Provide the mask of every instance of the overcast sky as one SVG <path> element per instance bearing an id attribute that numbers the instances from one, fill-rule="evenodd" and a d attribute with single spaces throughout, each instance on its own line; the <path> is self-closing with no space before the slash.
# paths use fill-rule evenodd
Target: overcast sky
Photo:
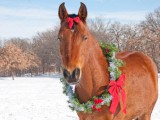
<path id="1" fill-rule="evenodd" d="M 147 13 L 152 12 L 157 8 L 160 7 L 160 0 L 0 0 L 0 38 L 3 39 L 7 39 L 13 37 L 31 38 L 38 32 L 44 31 L 49 29 L 53 29 L 56 24 L 59 24 L 58 12 L 58 8 L 61 3 L 64 2 L 68 11 L 68 13 L 78 13 L 78 10 L 80 6 L 80 2 L 84 2 L 86 4 L 88 11 L 88 18 L 102 17 L 103 19 L 108 20 L 115 21 L 119 21 L 123 23 L 137 23 L 142 20 L 144 20 Z"/>

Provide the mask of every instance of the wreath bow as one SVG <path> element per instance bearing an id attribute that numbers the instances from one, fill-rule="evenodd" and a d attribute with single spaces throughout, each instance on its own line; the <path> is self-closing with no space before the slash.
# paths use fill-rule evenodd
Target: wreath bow
<path id="1" fill-rule="evenodd" d="M 122 87 L 124 83 L 125 78 L 125 74 L 122 74 L 117 81 L 113 80 L 110 81 L 109 86 L 110 88 L 108 90 L 109 92 L 112 96 L 113 97 L 112 102 L 110 108 L 110 112 L 111 110 L 112 114 L 114 114 L 119 103 L 120 99 L 119 93 L 120 93 L 122 97 L 123 111 L 126 115 L 126 96 L 125 91 Z"/>

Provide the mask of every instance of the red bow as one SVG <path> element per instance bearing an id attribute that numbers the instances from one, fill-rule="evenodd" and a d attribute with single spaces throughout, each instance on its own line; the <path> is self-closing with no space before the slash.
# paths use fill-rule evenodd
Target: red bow
<path id="1" fill-rule="evenodd" d="M 106 53 L 108 54 L 110 52 L 108 48 L 106 48 Z"/>
<path id="2" fill-rule="evenodd" d="M 68 17 L 66 21 L 67 23 L 68 21 L 68 25 L 71 30 L 72 27 L 74 22 L 78 23 L 79 21 L 80 23 L 80 18 L 78 17 L 72 18 Z"/>
<path id="3" fill-rule="evenodd" d="M 122 87 L 124 83 L 125 78 L 125 74 L 122 74 L 117 81 L 111 80 L 110 84 L 109 82 L 109 87 L 110 87 L 108 91 L 109 91 L 109 92 L 112 96 L 113 97 L 112 102 L 110 108 L 110 112 L 111 110 L 112 114 L 114 114 L 119 103 L 120 99 L 119 92 L 121 93 L 122 99 L 123 109 L 123 111 L 126 115 L 126 96 L 125 91 Z"/>
<path id="4" fill-rule="evenodd" d="M 101 99 L 95 99 L 94 101 L 94 105 L 92 106 L 92 110 L 97 110 L 99 113 L 101 110 L 102 109 L 96 106 L 103 102 L 103 100 Z"/>

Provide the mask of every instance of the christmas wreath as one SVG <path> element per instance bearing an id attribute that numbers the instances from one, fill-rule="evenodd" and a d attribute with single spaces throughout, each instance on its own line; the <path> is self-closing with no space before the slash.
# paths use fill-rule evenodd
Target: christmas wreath
<path id="1" fill-rule="evenodd" d="M 114 114 L 119 103 L 120 98 L 119 95 L 120 92 L 122 96 L 123 106 L 123 112 L 126 113 L 126 108 L 125 104 L 126 104 L 125 96 L 125 92 L 122 87 L 124 83 L 125 78 L 125 74 L 122 74 L 120 70 L 119 71 L 119 67 L 122 67 L 124 64 L 122 60 L 118 59 L 115 58 L 115 53 L 119 51 L 115 45 L 114 44 L 110 44 L 102 43 L 100 45 L 108 63 L 109 63 L 109 67 L 107 68 L 110 73 L 110 79 L 109 88 L 105 90 L 105 92 L 99 97 L 95 96 L 91 99 L 85 103 L 80 103 L 75 92 L 73 91 L 73 87 L 66 82 L 64 78 L 61 78 L 60 80 L 63 85 L 63 93 L 69 97 L 68 104 L 69 102 L 69 108 L 70 106 L 71 110 L 74 110 L 78 112 L 91 113 L 94 111 L 101 111 L 101 107 L 104 105 L 106 105 L 111 108 L 110 109 L 111 113 L 113 113 Z"/>

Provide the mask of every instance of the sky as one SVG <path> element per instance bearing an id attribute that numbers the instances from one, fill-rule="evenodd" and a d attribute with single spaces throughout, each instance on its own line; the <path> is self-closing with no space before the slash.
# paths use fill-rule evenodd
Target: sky
<path id="1" fill-rule="evenodd" d="M 94 19 L 95 17 L 99 17 L 104 19 L 106 21 L 110 20 L 111 21 L 118 21 L 122 23 L 132 24 L 133 23 L 137 23 L 145 19 L 146 14 L 153 12 L 156 8 L 160 7 L 160 0 L 0 0 L 0 39 L 9 39 L 15 37 L 28 38 L 32 38 L 38 32 L 42 32 L 48 30 L 54 29 L 54 26 L 59 25 L 60 22 L 58 16 L 58 8 L 61 3 L 64 2 L 67 9 L 68 13 L 78 13 L 78 11 L 80 6 L 80 2 L 82 2 L 86 4 L 88 12 L 88 19 Z"/>

